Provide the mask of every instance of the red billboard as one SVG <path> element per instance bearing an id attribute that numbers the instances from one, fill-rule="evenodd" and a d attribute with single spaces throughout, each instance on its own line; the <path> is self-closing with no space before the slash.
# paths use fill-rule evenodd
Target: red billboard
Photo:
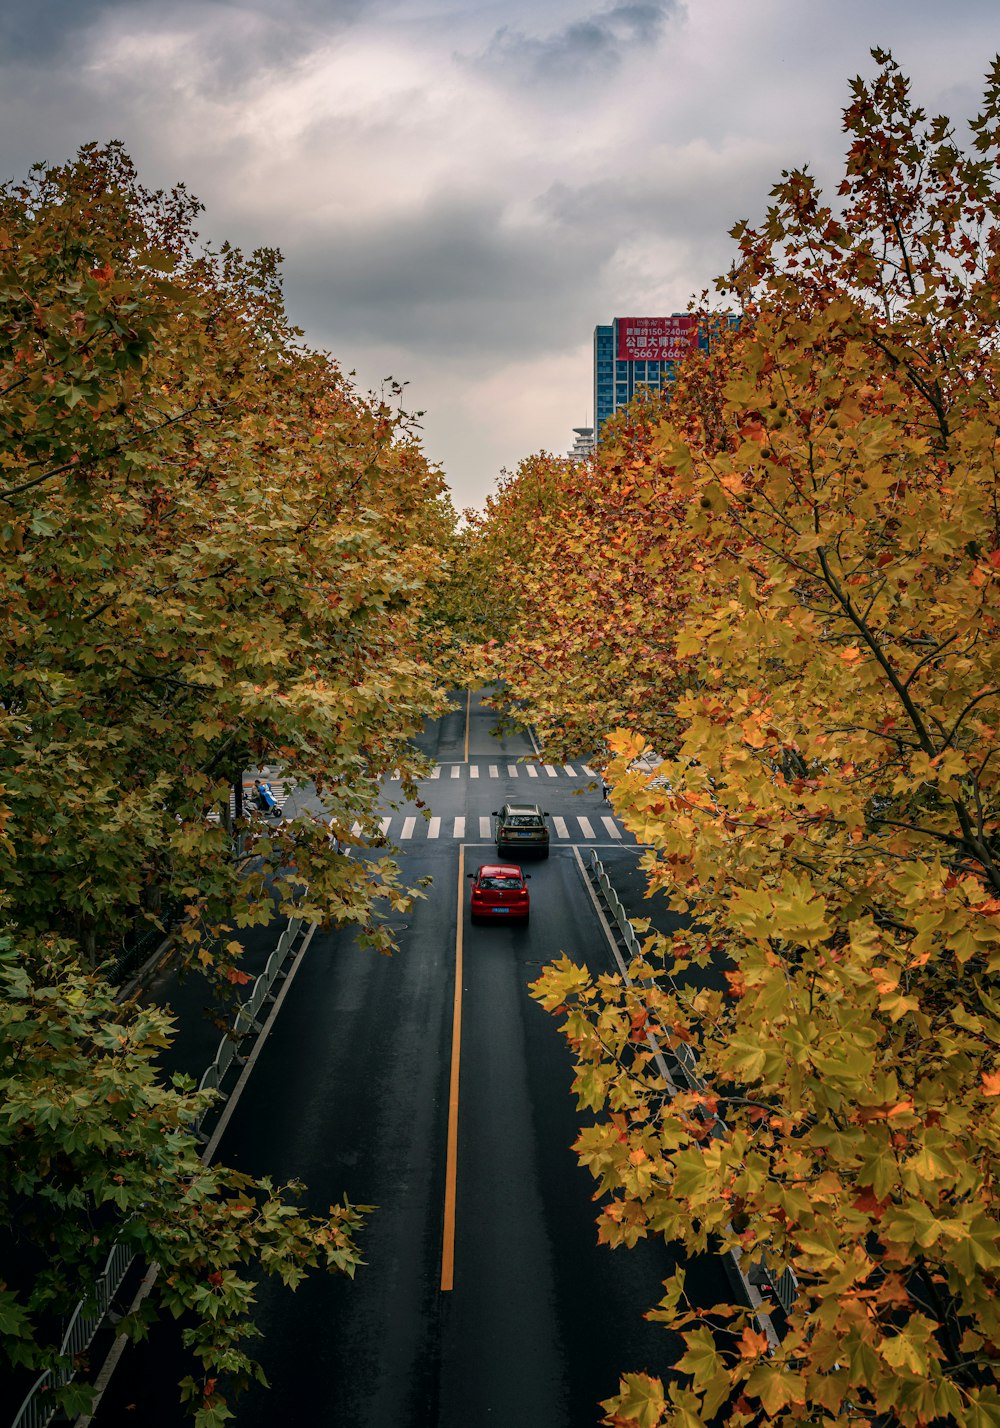
<path id="1" fill-rule="evenodd" d="M 697 343 L 697 316 L 685 314 L 653 318 L 638 318 L 630 317 L 617 319 L 617 359 L 634 360 L 676 361 L 687 355 Z"/>

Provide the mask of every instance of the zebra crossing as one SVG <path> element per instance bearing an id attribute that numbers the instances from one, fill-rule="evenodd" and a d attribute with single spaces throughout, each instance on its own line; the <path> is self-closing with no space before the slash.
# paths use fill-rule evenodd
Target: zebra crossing
<path id="1" fill-rule="evenodd" d="M 440 780 L 446 778 L 457 780 L 465 773 L 470 780 L 507 778 L 512 779 L 525 778 L 530 780 L 566 778 L 576 779 L 583 777 L 596 780 L 601 776 L 587 764 L 573 765 L 529 762 L 521 763 L 462 763 L 436 764 L 431 771 L 428 781 Z M 399 781 L 402 775 L 398 769 L 389 774 L 389 781 Z"/>
<path id="2" fill-rule="evenodd" d="M 449 839 L 461 841 L 470 840 L 481 842 L 494 842 L 493 821 L 489 816 L 456 815 L 451 817 L 433 816 L 428 819 L 421 816 L 407 815 L 389 816 L 378 819 L 379 834 L 388 841 L 410 842 Z M 623 831 L 612 816 L 558 815 L 551 817 L 554 843 L 623 841 Z M 351 826 L 352 837 L 361 838 L 364 832 L 360 821 Z"/>

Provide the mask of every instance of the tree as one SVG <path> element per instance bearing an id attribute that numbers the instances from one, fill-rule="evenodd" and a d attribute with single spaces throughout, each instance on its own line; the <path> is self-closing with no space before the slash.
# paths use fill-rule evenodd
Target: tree
<path id="1" fill-rule="evenodd" d="M 591 978 L 565 958 L 541 977 L 535 995 L 562 1018 L 577 1064 L 577 1097 L 601 1116 L 576 1144 L 605 1198 L 600 1235 L 614 1245 L 661 1233 L 696 1251 L 716 1242 L 795 1273 L 799 1294 L 776 1354 L 737 1305 L 702 1314 L 687 1305 L 680 1275 L 653 1314 L 682 1333 L 687 1349 L 665 1382 L 630 1375 L 607 1407 L 607 1423 L 708 1423 L 725 1405 L 728 1421 L 992 1422 L 998 1418 L 997 1221 L 1000 853 L 997 443 L 1000 426 L 995 338 L 1000 254 L 996 168 L 1000 129 L 1000 64 L 993 65 L 971 155 L 962 152 L 947 121 L 923 115 L 891 57 L 878 51 L 875 81 L 855 80 L 844 121 L 851 141 L 838 213 L 824 205 L 808 173 L 784 174 L 762 228 L 737 227 L 742 263 L 724 286 L 744 301 L 743 334 L 722 392 L 726 442 L 706 441 L 668 418 L 650 438 L 650 458 L 669 468 L 706 565 L 691 581 L 675 647 L 686 687 L 673 702 L 681 736 L 657 783 L 629 770 L 644 741 L 626 728 L 613 735 L 616 810 L 647 845 L 648 882 L 690 919 L 683 932 L 647 938 L 630 981 Z M 664 1085 L 644 1038 L 652 1030 L 669 1051 L 692 1044 L 707 1088 Z M 662 525 L 656 537 L 672 553 L 676 534 Z"/>
<path id="2" fill-rule="evenodd" d="M 251 841 L 264 866 L 253 877 L 233 858 L 227 832 L 205 821 L 248 761 L 281 760 L 290 776 L 317 782 L 344 843 L 355 820 L 371 827 L 377 778 L 392 766 L 412 767 L 405 740 L 440 697 L 420 644 L 419 609 L 432 590 L 452 518 L 441 475 L 428 467 L 403 416 L 385 399 L 360 400 L 327 356 L 302 347 L 282 311 L 276 254 L 199 250 L 191 222 L 198 206 L 181 188 L 168 195 L 146 193 L 120 148 L 86 149 L 74 166 L 40 172 L 2 194 L 4 338 L 0 356 L 6 434 L 0 447 L 2 710 L 7 735 L 3 764 L 13 912 L 23 927 L 73 937 L 93 962 L 113 952 L 121 931 L 169 895 L 188 902 L 191 952 L 209 960 L 236 908 L 243 922 L 272 916 L 268 876 L 294 861 L 311 891 L 304 915 L 369 920 L 372 900 L 393 869 L 328 857 L 327 826 L 296 825 Z"/>
<path id="3" fill-rule="evenodd" d="M 524 460 L 515 474 L 501 481 L 481 516 L 468 512 L 467 561 L 460 574 L 469 604 L 489 613 L 469 635 L 483 646 L 472 664 L 480 678 L 502 680 L 500 701 L 524 702 L 552 758 L 595 757 L 603 732 L 621 726 L 637 729 L 659 751 L 673 749 L 678 734 L 672 700 L 682 688 L 673 643 L 690 592 L 690 578 L 705 567 L 700 540 L 686 525 L 686 497 L 678 491 L 674 470 L 652 441 L 667 409 L 667 395 L 642 399 L 606 425 L 599 448 L 588 462 L 575 462 L 542 454 Z M 706 350 L 693 352 L 669 395 L 672 422 L 710 443 L 725 439 L 719 389 L 740 337 L 704 305 L 698 314 Z"/>
<path id="4" fill-rule="evenodd" d="M 114 1241 L 161 1267 L 152 1298 L 119 1331 L 143 1334 L 155 1307 L 188 1319 L 182 1338 L 204 1371 L 199 1383 L 191 1376 L 181 1386 L 201 1428 L 232 1418 L 225 1395 L 263 1373 L 246 1352 L 246 1342 L 257 1333 L 252 1323 L 255 1284 L 251 1269 L 278 1276 L 293 1289 L 314 1266 L 353 1276 L 360 1259 L 353 1236 L 367 1207 L 332 1206 L 327 1216 L 304 1215 L 293 1203 L 297 1189 L 203 1163 L 192 1123 L 212 1093 L 195 1093 L 182 1077 L 164 1086 L 155 1061 L 172 1036 L 172 1017 L 155 1007 L 121 1009 L 109 988 L 66 960 L 69 949 L 52 945 L 50 963 L 31 963 L 9 932 L 0 936 L 0 1147 L 6 1170 L 0 1181 L 0 1207 L 5 1225 L 17 1225 L 20 1241 L 39 1248 L 30 1285 L 0 1284 L 0 1315 L 5 1353 L 12 1364 L 36 1371 L 56 1365 L 60 1322 L 93 1282 Z M 66 1411 L 83 1412 L 91 1398 L 89 1386 L 71 1383 L 56 1396 Z"/>
<path id="5" fill-rule="evenodd" d="M 444 700 L 424 647 L 423 608 L 433 600 L 454 518 L 441 476 L 424 459 L 396 387 L 362 400 L 327 354 L 308 350 L 282 311 L 278 254 L 201 247 L 193 225 L 199 206 L 183 189 L 149 194 L 120 146 L 86 147 L 73 165 L 44 169 L 0 191 L 0 650 L 0 819 L 7 940 L 0 968 L 0 1072 L 4 1085 L 0 1190 L 6 1221 L 52 1265 L 4 1286 L 3 1346 L 16 1364 L 47 1364 L 59 1339 L 53 1320 L 88 1291 L 88 1273 L 118 1236 L 161 1263 L 159 1307 L 196 1316 L 187 1340 L 205 1368 L 200 1383 L 186 1385 L 203 1425 L 228 1417 L 223 1391 L 256 1370 L 242 1347 L 253 1297 L 247 1274 L 269 1269 L 293 1284 L 313 1265 L 353 1273 L 359 1209 L 344 1205 L 320 1220 L 298 1213 L 289 1190 L 201 1164 L 189 1125 L 202 1099 L 159 1078 L 154 1058 L 171 1033 L 167 1015 L 119 1008 L 98 974 L 131 927 L 155 925 L 168 898 L 185 909 L 175 938 L 184 960 L 240 981 L 235 927 L 271 920 L 276 902 L 311 921 L 359 922 L 372 946 L 392 947 L 373 910 L 380 896 L 398 908 L 411 896 L 390 859 L 347 858 L 330 842 L 363 843 L 374 828 L 380 776 L 400 766 L 409 789 L 420 766 L 406 740 Z M 315 783 L 327 813 L 265 831 L 245 822 L 243 850 L 210 818 L 249 762 L 280 761 L 287 777 Z"/>

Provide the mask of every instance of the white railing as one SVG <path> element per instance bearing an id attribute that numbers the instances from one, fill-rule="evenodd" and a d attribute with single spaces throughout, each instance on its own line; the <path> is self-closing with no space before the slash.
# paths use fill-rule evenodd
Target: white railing
<path id="1" fill-rule="evenodd" d="M 59 1350 L 60 1363 L 43 1373 L 29 1391 L 13 1424 L 13 1428 L 45 1428 L 56 1412 L 55 1392 L 72 1380 L 76 1371 L 75 1361 L 90 1345 L 134 1258 L 133 1250 L 117 1241 L 112 1247 L 104 1268 L 95 1283 L 92 1298 L 78 1303 L 71 1317 Z"/>
<path id="2" fill-rule="evenodd" d="M 736 1253 L 733 1262 L 752 1307 L 756 1308 L 762 1299 L 757 1290 L 759 1281 L 766 1287 L 771 1287 L 782 1308 L 788 1312 L 797 1295 L 797 1282 L 793 1271 L 789 1267 L 777 1278 L 771 1275 L 763 1258 L 758 1262 L 764 1273 L 762 1277 L 756 1265 L 745 1273 Z M 596 851 L 591 850 L 591 870 L 619 930 L 630 958 L 640 956 L 641 948 L 633 927 Z M 697 1071 L 698 1056 L 688 1044 L 681 1042 L 669 1052 L 690 1089 L 705 1093 L 708 1085 Z M 725 1122 L 714 1116 L 711 1135 L 718 1137 L 727 1134 Z M 761 1315 L 759 1320 L 769 1341 L 773 1338 L 775 1348 L 777 1341 L 768 1318 Z M 648 1039 L 655 1052 L 660 1054 L 660 1048 L 651 1034 Z"/>
<path id="3" fill-rule="evenodd" d="M 274 1000 L 270 989 L 283 974 L 284 964 L 302 926 L 302 920 L 292 918 L 280 937 L 277 946 L 269 957 L 263 973 L 256 979 L 249 998 L 237 1011 L 232 1029 L 223 1036 L 212 1062 L 202 1076 L 198 1089 L 218 1091 L 229 1067 L 238 1056 L 239 1043 L 250 1033 L 261 1031 L 256 1016 L 267 1000 Z M 207 1112 L 207 1108 L 197 1120 L 195 1128 L 199 1130 Z"/>
<path id="4" fill-rule="evenodd" d="M 57 1410 L 54 1394 L 76 1376 L 76 1358 L 88 1348 L 97 1332 L 135 1257 L 131 1249 L 120 1241 L 113 1245 L 104 1269 L 96 1281 L 91 1297 L 76 1304 L 59 1351 L 60 1362 L 40 1375 L 27 1394 L 11 1428 L 47 1428 Z M 232 1029 L 223 1037 L 213 1060 L 201 1079 L 198 1089 L 218 1091 L 226 1072 L 237 1057 L 239 1043 L 252 1032 L 260 1032 L 257 1014 L 271 995 L 271 988 L 281 976 L 303 922 L 293 918 L 282 933 L 275 949 L 269 956 L 264 972 L 257 978 L 248 1000 L 236 1012 Z M 194 1129 L 199 1132 L 208 1108 L 195 1121 Z"/>
<path id="5" fill-rule="evenodd" d="M 621 934 L 630 958 L 638 957 L 641 953 L 640 944 L 625 910 L 596 852 L 591 850 L 591 868 L 611 913 Z M 680 1043 L 670 1053 L 689 1087 L 694 1090 L 705 1092 L 706 1084 L 697 1071 L 697 1056 L 687 1043 Z"/>

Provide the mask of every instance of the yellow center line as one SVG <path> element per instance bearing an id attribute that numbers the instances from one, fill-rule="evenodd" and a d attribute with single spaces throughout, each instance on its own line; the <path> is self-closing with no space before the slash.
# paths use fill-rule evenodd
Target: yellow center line
<path id="1" fill-rule="evenodd" d="M 467 764 L 469 760 L 470 715 L 471 705 L 471 688 L 467 693 L 466 727 L 465 734 L 465 740 L 464 759 Z"/>
<path id="2" fill-rule="evenodd" d="M 459 845 L 458 869 L 457 921 L 455 951 L 455 979 L 447 1141 L 442 1262 L 440 1288 L 442 1292 L 452 1291 L 454 1282 L 454 1269 L 458 1139 L 459 1083 L 463 967 L 464 845 Z"/>

